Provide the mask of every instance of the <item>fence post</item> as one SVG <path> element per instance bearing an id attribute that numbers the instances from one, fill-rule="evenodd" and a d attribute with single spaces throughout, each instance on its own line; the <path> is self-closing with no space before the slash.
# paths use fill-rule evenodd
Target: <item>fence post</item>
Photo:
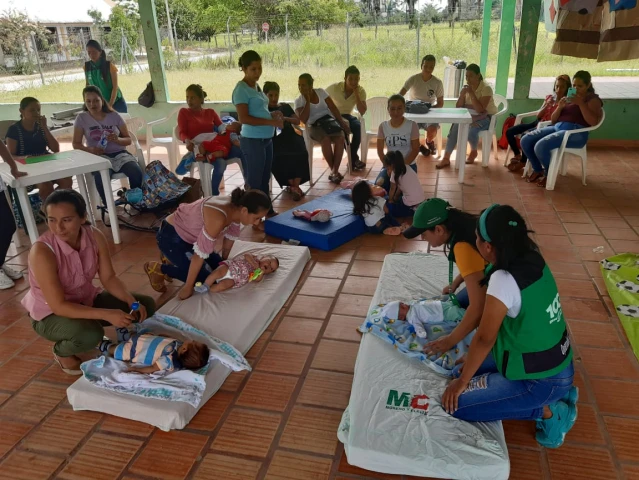
<path id="1" fill-rule="evenodd" d="M 35 37 L 35 35 L 32 31 L 31 36 L 32 44 L 33 46 L 40 75 L 43 87 L 45 85 L 45 81 L 42 70 L 38 52 L 37 43 Z"/>
<path id="2" fill-rule="evenodd" d="M 347 11 L 346 18 L 346 60 L 347 58 L 346 66 L 348 67 L 350 64 L 350 16 L 348 12 Z"/>
<path id="3" fill-rule="evenodd" d="M 167 17 L 167 21 L 168 31 L 170 42 L 173 49 L 174 51 L 176 46 L 175 43 L 173 35 L 171 18 L 170 15 L 169 4 L 168 0 L 165 0 L 165 5 Z"/>
<path id="4" fill-rule="evenodd" d="M 416 31 L 417 39 L 417 44 L 416 55 L 417 65 L 419 68 L 420 64 L 420 14 L 418 10 L 417 15 Z"/>
<path id="5" fill-rule="evenodd" d="M 286 14 L 285 23 L 286 36 L 287 56 L 288 66 L 290 69 L 290 46 L 289 39 L 288 20 L 288 14 Z"/>
<path id="6" fill-rule="evenodd" d="M 233 59 L 231 43 L 230 30 L 230 24 L 231 16 L 229 16 L 227 20 L 227 37 L 230 62 L 229 65 L 231 69 L 233 64 Z"/>

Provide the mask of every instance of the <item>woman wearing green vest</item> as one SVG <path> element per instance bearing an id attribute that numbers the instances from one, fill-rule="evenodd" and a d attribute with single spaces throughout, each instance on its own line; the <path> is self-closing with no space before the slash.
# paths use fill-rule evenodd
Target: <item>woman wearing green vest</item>
<path id="1" fill-rule="evenodd" d="M 477 224 L 477 248 L 489 265 L 484 283 L 488 286 L 484 310 L 477 332 L 472 341 L 465 361 L 442 396 L 442 407 L 454 417 L 468 421 L 490 421 L 512 419 L 537 421 L 536 441 L 546 448 L 557 448 L 562 445 L 566 434 L 574 425 L 577 415 L 577 389 L 572 386 L 574 373 L 572 359 L 573 355 L 555 281 L 537 246 L 529 236 L 525 221 L 512 207 L 495 204 L 482 212 Z"/>
<path id="2" fill-rule="evenodd" d="M 93 85 L 99 88 L 103 96 L 111 108 L 117 112 L 124 113 L 128 112 L 127 106 L 121 91 L 118 86 L 118 71 L 116 67 L 113 63 L 106 60 L 106 54 L 100 45 L 96 40 L 89 40 L 86 46 L 87 53 L 91 61 L 85 62 L 84 68 L 86 80 L 86 86 Z"/>

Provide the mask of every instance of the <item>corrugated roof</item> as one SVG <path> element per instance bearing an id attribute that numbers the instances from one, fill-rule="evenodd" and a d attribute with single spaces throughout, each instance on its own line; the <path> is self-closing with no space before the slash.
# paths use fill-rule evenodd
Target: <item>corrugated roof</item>
<path id="1" fill-rule="evenodd" d="M 105 21 L 109 17 L 111 10 L 115 3 L 110 0 L 9 0 L 9 9 L 14 9 L 27 14 L 31 20 L 35 20 L 43 24 L 86 23 L 92 23 L 92 20 L 87 11 L 93 9 L 100 11 Z"/>

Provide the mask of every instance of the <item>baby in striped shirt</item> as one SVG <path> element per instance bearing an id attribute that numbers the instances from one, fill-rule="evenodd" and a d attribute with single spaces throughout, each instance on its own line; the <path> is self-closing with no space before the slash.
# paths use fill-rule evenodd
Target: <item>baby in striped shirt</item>
<path id="1" fill-rule="evenodd" d="M 153 373 L 159 371 L 172 371 L 182 369 L 197 370 L 205 366 L 209 359 L 209 348 L 203 343 L 192 341 L 182 342 L 176 339 L 148 334 L 133 334 L 129 340 L 121 343 L 115 344 L 107 340 L 102 341 L 98 348 L 104 354 L 110 354 L 113 358 L 137 365 L 128 369 L 141 373 Z"/>

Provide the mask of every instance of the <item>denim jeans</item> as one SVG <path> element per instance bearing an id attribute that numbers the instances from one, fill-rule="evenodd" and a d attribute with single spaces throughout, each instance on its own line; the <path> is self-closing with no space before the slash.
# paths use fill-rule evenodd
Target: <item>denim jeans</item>
<path id="1" fill-rule="evenodd" d="M 455 294 L 456 297 L 460 307 L 466 309 L 469 307 L 470 303 L 469 296 L 467 290 L 467 288 L 463 288 L 459 293 Z"/>
<path id="2" fill-rule="evenodd" d="M 407 206 L 404 202 L 402 197 L 397 202 L 393 203 L 388 202 L 387 205 L 390 214 L 394 217 L 414 217 L 415 210 L 411 207 Z"/>
<path id="3" fill-rule="evenodd" d="M 247 183 L 251 188 L 260 190 L 270 197 L 269 186 L 273 157 L 273 145 L 272 138 L 264 139 L 241 137 L 240 141 L 241 145 L 241 149 L 245 157 L 247 169 L 246 174 Z"/>
<path id="4" fill-rule="evenodd" d="M 506 130 L 506 137 L 509 145 L 514 155 L 520 155 L 521 153 L 519 146 L 518 147 L 516 136 L 521 135 L 535 128 L 540 121 L 536 120 L 530 123 L 516 125 L 511 127 Z M 521 161 L 525 163 L 527 155 L 523 154 Z"/>
<path id="5" fill-rule="evenodd" d="M 212 189 L 212 194 L 217 197 L 220 193 L 219 188 L 227 166 L 225 159 L 218 158 L 213 163 L 213 169 L 211 181 Z M 232 158 L 239 158 L 241 161 L 242 169 L 245 182 L 247 173 L 245 156 L 240 147 L 233 145 L 230 150 L 227 159 Z"/>
<path id="6" fill-rule="evenodd" d="M 164 220 L 156 236 L 157 243 L 161 252 L 171 263 L 171 265 L 162 265 L 161 268 L 162 273 L 172 278 L 185 282 L 187 278 L 193 252 L 193 245 L 188 243 L 181 238 L 173 226 Z M 218 254 L 212 253 L 205 261 L 196 279 L 196 282 L 204 282 L 209 274 L 218 266 L 222 259 Z"/>
<path id="7" fill-rule="evenodd" d="M 113 110 L 120 113 L 128 113 L 128 108 L 125 100 L 122 96 L 121 98 L 115 101 L 113 105 Z"/>
<path id="8" fill-rule="evenodd" d="M 560 147 L 564 137 L 564 132 L 566 131 L 584 128 L 583 125 L 567 122 L 560 122 L 554 125 L 535 130 L 524 135 L 521 139 L 521 147 L 530 162 L 533 169 L 536 173 L 548 172 L 551 159 L 551 151 Z M 588 138 L 588 132 L 583 132 L 570 136 L 566 146 L 569 148 L 580 148 L 586 145 Z"/>
<path id="9" fill-rule="evenodd" d="M 536 420 L 542 418 L 543 407 L 558 401 L 569 391 L 573 383 L 574 368 L 572 363 L 562 371 L 555 375 L 547 378 L 534 380 L 507 380 L 498 370 L 493 357 L 489 354 L 472 379 L 467 388 L 458 398 L 458 410 L 452 415 L 456 418 L 468 421 L 479 421 L 483 422 L 512 419 L 527 420 Z M 455 377 L 459 376 L 459 365 L 452 371 Z"/>
<path id="10" fill-rule="evenodd" d="M 388 192 L 390 191 L 390 178 L 385 168 L 382 168 L 375 181 L 375 183 L 383 188 Z M 417 163 L 412 163 L 414 164 L 409 165 L 417 174 Z M 378 183 L 381 181 L 383 183 Z"/>
<path id="11" fill-rule="evenodd" d="M 144 175 L 138 163 L 136 162 L 128 162 L 123 165 L 118 173 L 124 173 L 128 178 L 131 189 L 136 188 L 141 188 Z M 93 176 L 95 180 L 97 190 L 104 206 L 106 207 L 105 192 L 101 177 L 100 172 L 93 172 Z M 115 174 L 114 170 L 110 169 L 109 172 L 111 178 Z"/>
<path id="12" fill-rule="evenodd" d="M 366 227 L 368 232 L 374 234 L 382 234 L 387 228 L 391 227 L 400 226 L 400 223 L 389 213 L 379 221 L 379 225 L 369 226 Z"/>
<path id="13" fill-rule="evenodd" d="M 11 206 L 10 206 L 4 191 L 0 191 L 0 224 L 2 227 L 0 230 L 0 267 L 3 265 L 6 259 L 6 255 L 11 245 L 13 235 L 16 230 L 16 225 Z"/>
<path id="14" fill-rule="evenodd" d="M 471 124 L 469 127 L 468 140 L 472 150 L 478 150 L 479 134 L 482 131 L 488 130 L 492 118 L 489 116 Z M 449 132 L 445 149 L 447 154 L 451 154 L 457 145 L 458 137 L 459 124 L 453 124 Z"/>
<path id="15" fill-rule="evenodd" d="M 360 146 L 361 140 L 361 125 L 360 120 L 356 117 L 352 115 L 348 114 L 342 114 L 342 117 L 348 121 L 352 136 L 350 141 L 351 159 L 352 164 L 356 163 L 360 158 L 358 152 Z"/>

